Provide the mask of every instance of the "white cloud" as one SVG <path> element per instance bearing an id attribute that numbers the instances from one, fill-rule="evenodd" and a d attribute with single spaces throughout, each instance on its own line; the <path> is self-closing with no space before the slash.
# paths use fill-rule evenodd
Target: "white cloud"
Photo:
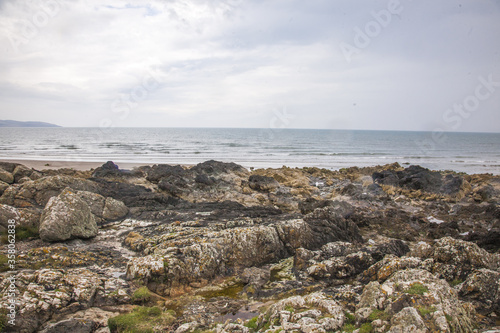
<path id="1" fill-rule="evenodd" d="M 346 1 L 259 1 L 245 2 L 240 0 L 212 1 L 193 0 L 185 1 L 53 0 L 21 2 L 11 0 L 0 3 L 0 119 L 41 120 L 68 126 L 98 126 L 104 120 L 116 126 L 203 126 L 268 127 L 274 108 L 284 107 L 295 116 L 288 126 L 295 127 L 430 130 L 440 122 L 445 109 L 468 94 L 475 87 L 478 76 L 491 74 L 500 81 L 498 62 L 500 42 L 496 36 L 500 26 L 500 10 L 497 2 L 484 0 L 476 1 L 427 3 L 400 0 L 404 10 L 348 63 L 339 48 L 340 42 L 353 43 L 355 27 L 363 28 L 373 17 L 371 12 L 387 9 L 387 1 L 367 1 L 363 6 Z M 491 122 L 499 117 L 500 95 L 499 89 L 461 129 L 500 131 L 500 122 Z M 124 111 L 124 101 L 128 101 L 128 111 Z"/>

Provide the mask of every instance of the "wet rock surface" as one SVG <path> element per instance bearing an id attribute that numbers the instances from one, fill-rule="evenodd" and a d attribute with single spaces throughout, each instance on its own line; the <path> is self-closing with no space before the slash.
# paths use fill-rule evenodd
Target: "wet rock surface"
<path id="1" fill-rule="evenodd" d="M 192 167 L 164 165 L 145 166 L 132 170 L 123 170 L 111 161 L 93 171 L 79 172 L 68 170 L 33 170 L 18 164 L 0 163 L 0 230 L 6 243 L 9 220 L 16 220 L 16 269 L 12 271 L 2 263 L 0 286 L 0 309 L 8 309 L 10 277 L 16 280 L 16 327 L 6 324 L 6 311 L 0 312 L 1 324 L 7 332 L 117 332 L 145 330 L 144 322 L 152 332 L 391 332 L 479 332 L 497 327 L 500 313 L 500 260 L 498 236 L 500 225 L 500 178 L 490 175 L 468 175 L 434 171 L 416 166 L 404 168 L 396 164 L 366 168 L 352 168 L 335 171 L 313 168 L 291 168 L 248 170 L 234 163 L 208 161 Z M 0 257 L 6 262 L 8 251 L 5 243 Z"/>

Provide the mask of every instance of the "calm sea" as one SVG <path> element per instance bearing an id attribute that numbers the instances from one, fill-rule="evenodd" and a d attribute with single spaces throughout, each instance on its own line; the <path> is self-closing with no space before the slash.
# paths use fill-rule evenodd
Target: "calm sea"
<path id="1" fill-rule="evenodd" d="M 414 164 L 437 170 L 452 170 L 470 173 L 488 173 L 500 174 L 500 133 L 447 133 L 437 138 L 428 132 L 364 131 L 336 130 L 268 129 L 126 128 L 100 129 L 96 128 L 0 128 L 0 159 L 21 159 L 63 161 L 102 161 L 156 163 L 194 164 L 211 159 L 235 162 L 247 167 L 279 167 L 284 165 L 292 167 L 314 166 L 323 168 L 336 169 L 353 166 L 368 166 L 398 162 L 403 165 Z"/>

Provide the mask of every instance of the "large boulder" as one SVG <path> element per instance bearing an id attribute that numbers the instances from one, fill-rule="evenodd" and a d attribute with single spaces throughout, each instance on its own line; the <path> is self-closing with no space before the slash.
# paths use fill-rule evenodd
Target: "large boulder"
<path id="1" fill-rule="evenodd" d="M 95 237 L 98 232 L 96 221 L 88 205 L 76 194 L 67 189 L 56 197 L 51 198 L 47 204 L 41 217 L 39 232 L 42 240 L 51 242 L 56 241 L 62 241 L 75 238 L 88 238 Z"/>

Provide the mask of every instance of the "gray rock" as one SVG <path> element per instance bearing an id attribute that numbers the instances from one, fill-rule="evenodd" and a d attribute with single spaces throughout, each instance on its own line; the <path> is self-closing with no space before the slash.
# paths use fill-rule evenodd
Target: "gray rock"
<path id="1" fill-rule="evenodd" d="M 94 321 L 82 319 L 78 319 L 72 318 L 73 319 L 64 320 L 56 323 L 49 326 L 45 329 L 40 332 L 43 333 L 65 333 L 69 332 L 74 333 L 90 333 L 94 331 L 97 325 Z"/>
<path id="2" fill-rule="evenodd" d="M 0 204 L 0 227 L 7 229 L 8 225 L 8 220 L 13 219 L 17 221 L 19 221 L 20 217 L 19 211 L 14 207 L 12 207 L 8 205 Z"/>
<path id="3" fill-rule="evenodd" d="M 75 194 L 66 188 L 59 196 L 51 198 L 47 204 L 41 217 L 40 230 L 39 228 L 41 240 L 52 242 L 53 241 L 61 241 L 76 238 L 90 238 L 96 236 L 98 232 L 96 221 L 88 205 Z"/>
<path id="4" fill-rule="evenodd" d="M 105 199 L 105 202 L 103 210 L 102 217 L 107 220 L 116 220 L 125 217 L 129 212 L 129 210 L 127 206 L 121 201 L 109 197 Z"/>

